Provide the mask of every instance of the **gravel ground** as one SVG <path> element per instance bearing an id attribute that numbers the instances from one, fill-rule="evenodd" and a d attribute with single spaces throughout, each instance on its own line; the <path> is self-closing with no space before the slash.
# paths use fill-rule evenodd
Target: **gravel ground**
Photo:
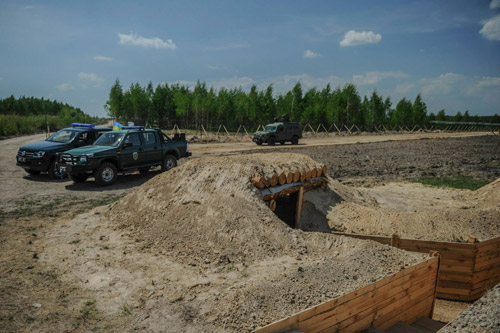
<path id="1" fill-rule="evenodd" d="M 487 292 L 485 296 L 478 300 L 465 311 L 461 313 L 456 319 L 451 322 L 445 327 L 438 332 L 442 333 L 461 332 L 500 332 L 500 283 L 491 290 Z"/>

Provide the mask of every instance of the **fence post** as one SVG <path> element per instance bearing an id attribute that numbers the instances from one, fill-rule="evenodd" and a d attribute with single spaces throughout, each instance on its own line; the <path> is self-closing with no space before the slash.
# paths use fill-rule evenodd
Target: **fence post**
<path id="1" fill-rule="evenodd" d="M 391 238 L 391 246 L 394 247 L 399 248 L 400 244 L 400 238 L 398 234 L 393 234 Z"/>

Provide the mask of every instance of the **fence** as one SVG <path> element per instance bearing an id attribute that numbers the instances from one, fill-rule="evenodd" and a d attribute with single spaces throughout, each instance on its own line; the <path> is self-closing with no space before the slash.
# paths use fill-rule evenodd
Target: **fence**
<path id="1" fill-rule="evenodd" d="M 438 298 L 467 301 L 472 301 L 479 298 L 488 290 L 500 282 L 500 237 L 477 243 L 461 243 L 428 241 L 409 239 L 403 239 L 395 235 L 388 237 L 353 234 L 335 232 L 335 234 L 362 239 L 368 239 L 409 251 L 416 252 L 426 253 L 430 251 L 438 251 L 441 257 L 441 261 L 437 294 Z"/>
<path id="2" fill-rule="evenodd" d="M 303 133 L 309 133 L 314 136 L 321 135 L 358 135 L 364 132 L 373 133 L 382 133 L 395 134 L 429 132 L 491 132 L 493 133 L 500 132 L 500 125 L 495 124 L 487 125 L 469 125 L 466 122 L 465 125 L 449 124 L 439 124 L 428 126 L 422 126 L 416 125 L 410 128 L 406 126 L 394 126 L 387 128 L 385 125 L 373 126 L 361 129 L 356 125 L 336 124 L 334 123 L 327 127 L 323 123 L 316 126 L 309 124 L 303 125 Z M 208 136 L 212 135 L 219 136 L 251 136 L 253 132 L 249 127 L 248 129 L 243 125 L 239 125 L 239 127 L 231 131 L 225 125 L 221 124 L 211 129 L 207 129 L 202 125 L 198 128 L 191 131 L 201 136 Z M 174 125 L 172 129 L 163 129 L 168 132 L 177 133 L 181 131 L 178 125 Z M 265 126 L 259 124 L 255 131 L 263 130 Z"/>
<path id="3" fill-rule="evenodd" d="M 347 332 L 359 331 L 373 326 L 381 330 L 387 329 L 398 322 L 411 323 L 420 318 L 432 316 L 435 299 L 436 285 L 440 260 L 438 255 L 421 263 L 399 272 L 355 291 L 313 307 L 287 318 L 278 321 L 255 331 L 259 333 L 278 332 L 295 329 L 307 332 L 334 331 Z"/>

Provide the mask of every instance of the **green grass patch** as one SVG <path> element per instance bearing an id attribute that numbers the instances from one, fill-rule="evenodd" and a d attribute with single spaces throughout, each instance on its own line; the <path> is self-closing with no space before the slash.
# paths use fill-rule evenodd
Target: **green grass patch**
<path id="1" fill-rule="evenodd" d="M 440 187 L 448 187 L 452 188 L 461 189 L 476 190 L 489 183 L 490 181 L 486 179 L 476 178 L 470 176 L 460 175 L 449 177 L 420 177 L 415 181 L 426 185 Z"/>

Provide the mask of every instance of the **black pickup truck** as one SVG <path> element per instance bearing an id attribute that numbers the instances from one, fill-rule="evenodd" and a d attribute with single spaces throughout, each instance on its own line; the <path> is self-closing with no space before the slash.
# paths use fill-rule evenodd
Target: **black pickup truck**
<path id="1" fill-rule="evenodd" d="M 113 184 L 116 180 L 119 172 L 124 173 L 135 171 L 146 172 L 152 167 L 161 166 L 162 170 L 168 170 L 176 166 L 178 159 L 191 156 L 184 134 L 176 134 L 172 139 L 158 129 L 133 128 L 128 130 L 125 126 L 125 130 L 113 131 L 103 134 L 93 145 L 74 149 L 59 154 L 58 164 L 62 172 L 67 173 L 74 182 L 85 182 L 89 176 L 93 176 L 99 186 L 105 186 Z"/>
<path id="2" fill-rule="evenodd" d="M 31 175 L 36 175 L 42 172 L 48 172 L 50 179 L 60 178 L 61 174 L 56 166 L 56 154 L 67 150 L 92 144 L 101 134 L 112 130 L 111 128 L 105 127 L 96 127 L 92 124 L 87 124 L 73 123 L 71 128 L 65 128 L 58 131 L 44 141 L 34 143 L 22 146 L 19 149 L 16 157 L 17 165 L 25 169 L 25 171 Z"/>

